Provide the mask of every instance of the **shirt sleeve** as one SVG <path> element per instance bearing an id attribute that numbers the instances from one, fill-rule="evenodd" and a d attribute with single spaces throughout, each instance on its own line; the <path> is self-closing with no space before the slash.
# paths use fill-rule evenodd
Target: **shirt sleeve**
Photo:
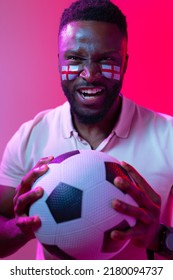
<path id="1" fill-rule="evenodd" d="M 35 164 L 38 160 L 37 156 L 33 152 L 33 148 L 35 140 L 33 136 L 35 130 L 38 130 L 37 135 L 39 134 L 39 126 L 42 121 L 44 117 L 50 110 L 45 110 L 36 115 L 34 119 L 24 123 L 21 126 L 8 143 L 3 154 L 2 160 L 0 166 L 0 185 L 10 186 L 11 187 L 15 187 L 20 183 L 22 179 L 26 174 Z"/>
<path id="2" fill-rule="evenodd" d="M 12 187 L 16 187 L 18 185 L 25 174 L 25 166 L 24 162 L 25 154 L 24 148 L 26 141 L 27 140 L 23 141 L 24 139 L 24 127 L 21 127 L 14 135 L 8 143 L 3 154 L 2 160 L 0 166 L 0 185 L 4 185 Z"/>

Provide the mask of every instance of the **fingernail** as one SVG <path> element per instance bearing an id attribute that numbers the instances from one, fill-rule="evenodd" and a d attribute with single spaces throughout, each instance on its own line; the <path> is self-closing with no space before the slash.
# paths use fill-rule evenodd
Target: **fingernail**
<path id="1" fill-rule="evenodd" d="M 111 233 L 111 237 L 112 239 L 116 239 L 118 237 L 118 233 L 116 231 L 112 231 Z"/>
<path id="2" fill-rule="evenodd" d="M 40 160 L 47 161 L 48 159 L 48 161 L 53 159 L 55 157 L 53 156 L 47 156 L 49 157 L 45 157 Z"/>
<path id="3" fill-rule="evenodd" d="M 35 167 L 35 171 L 39 171 L 37 172 L 41 171 L 39 172 L 46 170 L 47 169 L 47 165 L 45 164 L 44 164 L 40 166 L 36 168 Z"/>
<path id="4" fill-rule="evenodd" d="M 35 189 L 35 191 L 37 195 L 38 196 L 42 195 L 43 191 L 42 188 L 38 187 Z"/>
<path id="5" fill-rule="evenodd" d="M 115 209 L 120 207 L 121 204 L 119 200 L 114 200 L 112 203 L 113 208 L 115 208 Z"/>
<path id="6" fill-rule="evenodd" d="M 36 223 L 39 221 L 38 217 L 36 216 L 33 217 L 33 222 Z"/>
<path id="7" fill-rule="evenodd" d="M 115 180 L 115 182 L 119 184 L 123 184 L 123 180 L 122 177 L 116 177 Z"/>

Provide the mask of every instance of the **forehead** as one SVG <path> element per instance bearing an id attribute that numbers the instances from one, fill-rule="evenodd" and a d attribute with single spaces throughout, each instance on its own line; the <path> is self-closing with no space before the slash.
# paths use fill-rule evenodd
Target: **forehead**
<path id="1" fill-rule="evenodd" d="M 126 38 L 119 29 L 117 25 L 115 24 L 105 22 L 93 21 L 74 21 L 76 22 L 71 22 L 66 25 L 61 31 L 59 37 L 59 48 L 61 51 L 65 51 L 69 49 L 75 48 L 82 47 L 89 49 L 105 48 L 110 50 L 112 47 L 112 51 L 121 49 L 123 45 L 127 44 Z"/>

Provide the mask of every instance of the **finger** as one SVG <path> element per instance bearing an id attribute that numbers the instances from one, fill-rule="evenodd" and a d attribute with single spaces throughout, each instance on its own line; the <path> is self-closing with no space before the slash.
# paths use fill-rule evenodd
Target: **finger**
<path id="1" fill-rule="evenodd" d="M 138 221 L 139 221 L 144 224 L 149 224 L 151 222 L 151 218 L 149 217 L 147 213 L 144 209 L 137 206 L 134 206 L 126 203 L 120 200 L 113 200 L 112 203 L 112 207 L 117 211 L 125 215 L 127 215 L 133 217 Z"/>
<path id="2" fill-rule="evenodd" d="M 122 191 L 126 193 L 132 197 L 140 207 L 148 208 L 149 209 L 153 207 L 153 201 L 149 198 L 148 194 L 141 189 L 135 184 L 126 180 L 125 178 L 120 177 L 116 177 L 114 181 L 114 184 Z"/>
<path id="3" fill-rule="evenodd" d="M 48 166 L 44 164 L 45 165 L 43 165 L 39 167 L 34 168 L 28 172 L 22 180 L 20 184 L 16 189 L 16 194 L 15 196 L 17 197 L 29 191 L 31 188 L 34 182 L 41 176 L 49 170 Z"/>
<path id="4" fill-rule="evenodd" d="M 112 231 L 110 236 L 111 238 L 112 239 L 116 241 L 119 240 L 125 240 L 123 241 L 131 239 L 132 235 L 133 237 L 132 231 L 133 230 L 129 229 L 125 231 L 115 230 Z"/>
<path id="5" fill-rule="evenodd" d="M 33 183 L 41 176 L 46 172 L 47 172 L 48 168 L 47 164 L 55 157 L 51 156 L 48 156 L 50 157 L 41 158 L 35 166 L 35 167 L 30 170 L 25 176 L 22 180 L 20 184 L 16 189 L 16 192 L 18 196 L 30 190 L 32 186 Z"/>
<path id="6" fill-rule="evenodd" d="M 137 185 L 141 186 L 142 189 L 146 190 L 153 191 L 153 190 L 142 176 L 138 173 L 136 169 L 129 164 L 125 163 L 127 162 L 122 162 L 121 165 L 128 173 L 134 180 L 137 184 Z"/>
<path id="7" fill-rule="evenodd" d="M 121 165 L 128 173 L 134 180 L 138 186 L 139 187 L 152 199 L 155 203 L 159 205 L 161 204 L 161 200 L 160 197 L 154 190 L 147 182 L 137 171 L 136 169 L 127 163 L 126 162 L 122 162 Z"/>
<path id="8" fill-rule="evenodd" d="M 16 222 L 16 224 L 22 231 L 23 232 L 27 234 L 28 235 L 33 233 L 33 231 L 37 230 L 41 225 L 41 221 L 39 217 L 35 216 L 31 217 L 26 216 L 22 217 L 19 217 Z"/>
<path id="9" fill-rule="evenodd" d="M 48 164 L 50 161 L 54 159 L 54 156 L 49 156 L 47 157 L 41 158 L 34 167 L 35 168 L 39 167 L 44 164 Z"/>
<path id="10" fill-rule="evenodd" d="M 23 194 L 16 198 L 14 198 L 14 211 L 17 216 L 23 215 L 24 213 L 27 214 L 27 206 L 29 209 L 30 204 L 34 202 L 40 198 L 41 198 L 44 192 L 42 188 L 41 187 L 37 187 L 37 188 L 24 194 Z"/>

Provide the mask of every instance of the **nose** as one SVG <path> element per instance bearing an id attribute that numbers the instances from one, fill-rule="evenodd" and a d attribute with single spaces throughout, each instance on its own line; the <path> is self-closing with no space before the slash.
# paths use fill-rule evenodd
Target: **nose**
<path id="1" fill-rule="evenodd" d="M 99 65 L 98 65 L 95 63 L 91 63 L 86 65 L 85 65 L 83 69 L 80 74 L 80 77 L 86 80 L 86 81 L 91 83 L 99 79 L 101 79 L 99 78 L 103 75 L 101 75 L 101 71 Z"/>

